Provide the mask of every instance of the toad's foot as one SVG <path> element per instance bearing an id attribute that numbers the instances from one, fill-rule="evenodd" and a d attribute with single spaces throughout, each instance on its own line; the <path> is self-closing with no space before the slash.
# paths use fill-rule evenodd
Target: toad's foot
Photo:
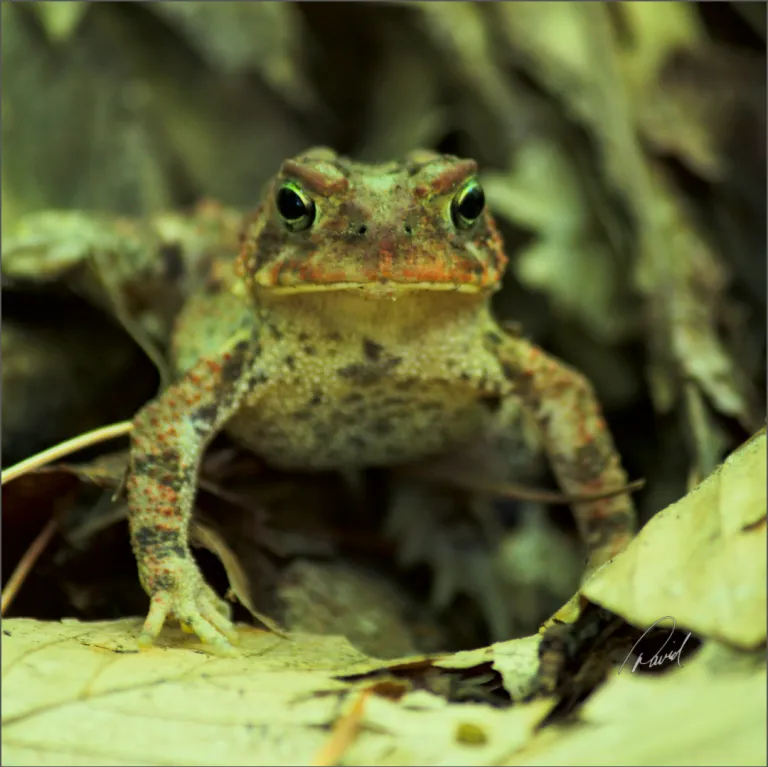
<path id="1" fill-rule="evenodd" d="M 167 618 L 171 615 L 175 616 L 183 626 L 189 629 L 219 653 L 235 657 L 239 654 L 232 645 L 238 642 L 237 632 L 230 619 L 231 607 L 217 595 L 205 581 L 195 563 L 189 560 L 179 560 L 159 563 L 155 575 L 146 579 L 147 590 L 151 597 L 150 608 L 138 641 L 141 647 L 148 647 L 156 640 Z"/>
<path id="2" fill-rule="evenodd" d="M 446 492 L 422 482 L 403 479 L 395 481 L 387 519 L 387 532 L 399 543 L 399 559 L 402 565 L 409 566 L 422 562 L 429 566 L 433 575 L 431 602 L 434 610 L 446 609 L 459 594 L 465 594 L 477 603 L 494 640 L 510 639 L 515 623 L 515 606 L 497 565 L 496 547 L 502 537 L 485 528 L 488 514 L 494 515 L 492 504 L 482 509 L 472 507 L 483 503 L 481 499 L 471 499 L 467 494 Z"/>

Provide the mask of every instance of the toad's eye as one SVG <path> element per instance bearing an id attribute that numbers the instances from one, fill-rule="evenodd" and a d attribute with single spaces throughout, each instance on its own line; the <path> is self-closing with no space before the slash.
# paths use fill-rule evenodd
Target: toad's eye
<path id="1" fill-rule="evenodd" d="M 300 231 L 308 229 L 314 221 L 316 212 L 314 203 L 296 183 L 287 181 L 279 187 L 276 197 L 276 204 L 278 212 L 289 230 L 294 231 Z"/>
<path id="2" fill-rule="evenodd" d="M 485 195 L 481 185 L 476 179 L 471 179 L 465 183 L 452 200 L 450 210 L 453 223 L 459 229 L 468 229 L 478 220 L 482 213 L 485 205 Z"/>

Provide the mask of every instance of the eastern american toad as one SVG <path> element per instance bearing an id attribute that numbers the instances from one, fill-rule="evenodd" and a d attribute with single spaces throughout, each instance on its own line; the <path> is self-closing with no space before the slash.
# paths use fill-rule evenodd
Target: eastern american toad
<path id="1" fill-rule="evenodd" d="M 353 162 L 321 147 L 284 162 L 255 212 L 246 220 L 238 259 L 215 264 L 205 287 L 185 301 L 171 341 L 176 381 L 137 414 L 132 435 L 128 491 L 131 535 L 142 584 L 152 601 L 139 643 L 151 644 L 171 613 L 217 650 L 229 651 L 236 636 L 227 605 L 206 585 L 189 549 L 188 532 L 201 456 L 210 440 L 222 429 L 277 468 L 312 470 L 391 466 L 458 451 L 484 434 L 504 432 L 512 411 L 522 408 L 533 420 L 560 486 L 570 494 L 594 493 L 625 485 L 626 478 L 592 389 L 583 376 L 529 343 L 502 330 L 490 314 L 489 297 L 499 286 L 507 259 L 478 178 L 476 162 L 419 150 L 400 162 L 372 165 Z M 573 510 L 593 568 L 621 550 L 634 532 L 635 514 L 631 499 L 625 494 L 575 505 Z"/>

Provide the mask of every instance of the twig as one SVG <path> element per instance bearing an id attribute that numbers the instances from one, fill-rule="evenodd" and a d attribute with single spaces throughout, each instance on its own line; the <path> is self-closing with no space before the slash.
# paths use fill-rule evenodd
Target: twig
<path id="1" fill-rule="evenodd" d="M 331 767 L 337 764 L 343 754 L 352 743 L 359 730 L 366 700 L 372 692 L 372 688 L 365 688 L 358 696 L 350 710 L 334 723 L 330 737 L 315 756 L 311 763 L 312 767 Z"/>
<path id="2" fill-rule="evenodd" d="M 73 438 L 52 447 L 18 463 L 2 472 L 1 484 L 3 485 L 24 474 L 37 469 L 60 458 L 83 449 L 117 437 L 124 436 L 132 430 L 132 421 L 124 421 L 96 429 Z"/>
<path id="3" fill-rule="evenodd" d="M 56 519 L 51 518 L 34 540 L 21 559 L 2 592 L 0 600 L 0 615 L 4 616 L 13 599 L 40 555 L 47 545 L 56 529 Z"/>
<path id="4" fill-rule="evenodd" d="M 635 492 L 645 486 L 645 479 L 639 479 L 617 488 L 613 488 L 592 493 L 576 494 L 567 494 L 535 488 L 512 482 L 503 482 L 472 475 L 453 472 L 449 475 L 435 470 L 427 470 L 416 467 L 399 470 L 403 473 L 438 483 L 452 486 L 460 489 L 477 491 L 503 498 L 531 501 L 552 504 L 572 504 L 606 499 L 622 494 Z"/>

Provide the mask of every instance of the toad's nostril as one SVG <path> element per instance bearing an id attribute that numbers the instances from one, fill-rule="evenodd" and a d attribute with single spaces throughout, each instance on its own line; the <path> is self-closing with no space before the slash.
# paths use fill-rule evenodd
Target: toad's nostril
<path id="1" fill-rule="evenodd" d="M 404 226 L 404 230 L 406 234 L 412 234 L 412 228 L 409 224 L 405 224 Z"/>
<path id="2" fill-rule="evenodd" d="M 366 225 L 361 225 L 358 229 L 357 231 L 358 235 L 364 235 L 367 233 L 368 229 Z"/>

